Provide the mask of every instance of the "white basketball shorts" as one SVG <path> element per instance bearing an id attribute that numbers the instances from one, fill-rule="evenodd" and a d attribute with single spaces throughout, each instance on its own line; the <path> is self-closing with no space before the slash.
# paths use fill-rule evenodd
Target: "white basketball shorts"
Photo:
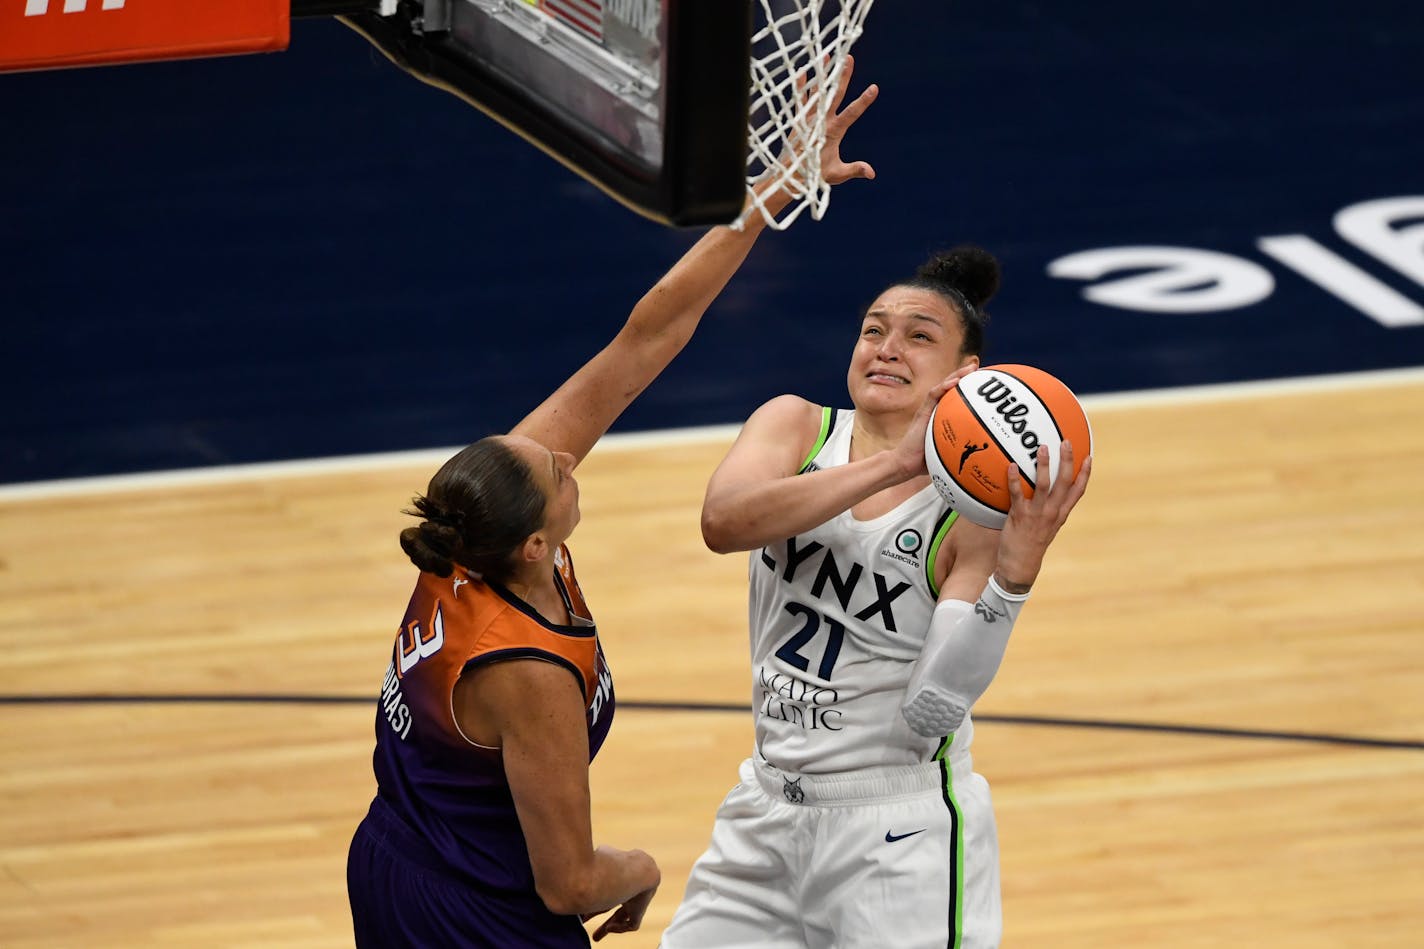
<path id="1" fill-rule="evenodd" d="M 1000 944 L 1001 916 L 997 837 L 987 782 L 966 763 L 952 769 L 947 762 L 869 770 L 834 776 L 788 775 L 749 759 L 740 766 L 741 783 L 727 795 L 717 814 L 709 847 L 693 867 L 682 902 L 662 938 L 661 949 L 986 949 Z"/>

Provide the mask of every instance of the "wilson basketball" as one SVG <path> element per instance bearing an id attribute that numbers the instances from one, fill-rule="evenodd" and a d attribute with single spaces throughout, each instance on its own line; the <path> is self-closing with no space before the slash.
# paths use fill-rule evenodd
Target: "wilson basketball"
<path id="1" fill-rule="evenodd" d="M 1091 430 L 1086 414 L 1072 391 L 1051 374 L 1029 366 L 1005 364 L 979 368 L 965 377 L 939 401 L 926 432 L 926 463 L 933 482 L 952 509 L 977 524 L 996 529 L 1003 527 L 1010 505 L 1007 472 L 1009 464 L 1017 464 L 1027 497 L 1037 488 L 1036 451 L 1041 444 L 1049 449 L 1049 487 L 1057 479 L 1062 441 L 1072 441 L 1074 476 L 1092 450 Z"/>

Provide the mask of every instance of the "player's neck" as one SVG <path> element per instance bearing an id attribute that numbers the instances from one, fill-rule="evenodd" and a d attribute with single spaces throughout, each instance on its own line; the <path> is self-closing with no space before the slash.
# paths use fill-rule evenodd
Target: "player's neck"
<path id="1" fill-rule="evenodd" d="M 857 410 L 853 423 L 849 456 L 850 461 L 862 460 L 880 452 L 894 448 L 903 437 L 908 425 L 913 419 L 913 415 L 870 415 Z"/>
<path id="2" fill-rule="evenodd" d="M 568 625 L 570 621 L 567 608 L 554 579 L 552 561 L 540 561 L 530 565 L 509 579 L 505 585 L 507 589 L 534 609 L 548 621 L 557 625 Z"/>

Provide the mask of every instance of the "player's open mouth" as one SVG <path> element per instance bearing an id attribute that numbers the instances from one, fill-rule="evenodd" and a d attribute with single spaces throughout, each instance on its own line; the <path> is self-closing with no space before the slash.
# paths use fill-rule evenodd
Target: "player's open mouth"
<path id="1" fill-rule="evenodd" d="M 867 374 L 867 378 L 872 381 L 890 385 L 909 385 L 909 380 L 901 377 L 885 373 L 872 373 Z"/>

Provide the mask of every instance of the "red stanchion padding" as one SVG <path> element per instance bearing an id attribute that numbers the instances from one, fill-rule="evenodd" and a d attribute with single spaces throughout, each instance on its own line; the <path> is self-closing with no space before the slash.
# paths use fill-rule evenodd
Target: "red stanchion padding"
<path id="1" fill-rule="evenodd" d="M 70 67 L 284 50 L 289 44 L 290 0 L 0 0 L 0 72 Z"/>

